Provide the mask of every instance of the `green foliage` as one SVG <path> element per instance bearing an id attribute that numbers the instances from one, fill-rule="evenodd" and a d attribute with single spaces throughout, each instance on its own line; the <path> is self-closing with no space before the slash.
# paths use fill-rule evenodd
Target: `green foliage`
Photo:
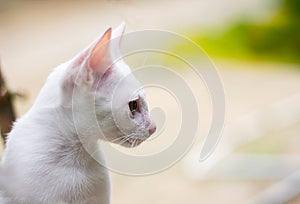
<path id="1" fill-rule="evenodd" d="M 230 27 L 225 30 L 212 30 L 205 34 L 201 34 L 197 31 L 191 36 L 193 40 L 201 46 L 209 55 L 250 60 L 265 60 L 280 61 L 300 63 L 300 0 L 282 0 L 280 6 L 273 17 L 270 22 L 264 23 L 241 21 Z"/>
<path id="2" fill-rule="evenodd" d="M 300 8 L 300 4 L 299 0 L 283 0 L 282 3 L 282 7 L 289 19 L 292 20 L 292 19 L 297 21 L 298 20 L 299 22 L 300 12 L 299 14 Z"/>

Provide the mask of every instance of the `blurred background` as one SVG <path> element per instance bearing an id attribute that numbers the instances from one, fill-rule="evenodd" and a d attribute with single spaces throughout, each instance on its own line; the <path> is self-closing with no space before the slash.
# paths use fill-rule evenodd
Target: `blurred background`
<path id="1" fill-rule="evenodd" d="M 127 25 L 127 32 L 149 29 L 168 30 L 189 38 L 202 47 L 216 66 L 223 81 L 226 97 L 226 121 L 222 137 L 213 155 L 203 162 L 198 161 L 201 148 L 209 127 L 212 112 L 208 94 L 203 83 L 195 82 L 191 73 L 179 64 L 168 62 L 185 80 L 189 81 L 198 101 L 201 115 L 201 126 L 198 139 L 183 159 L 165 171 L 153 175 L 136 177 L 112 173 L 112 204 L 151 204 L 170 203 L 177 204 L 188 203 L 192 204 L 207 203 L 217 204 L 248 203 L 300 203 L 300 46 L 300 2 L 296 0 L 212 0 L 208 1 L 198 0 L 157 0 L 151 1 L 139 0 L 91 1 L 11 1 L 0 0 L 0 46 L 1 70 L 10 94 L 6 95 L 1 89 L 1 97 L 7 97 L 13 103 L 16 116 L 20 117 L 30 108 L 39 91 L 52 69 L 70 58 L 84 48 L 109 26 L 115 27 L 124 20 Z M 177 117 L 166 117 L 167 125 L 166 130 L 151 141 L 135 150 L 125 150 L 139 155 L 139 149 L 145 149 L 149 154 L 158 145 L 163 146 L 171 143 L 176 136 L 169 127 L 179 127 Z M 155 107 L 162 103 L 169 103 L 154 91 L 148 90 L 150 106 Z M 0 114 L 12 114 L 1 100 Z M 165 111 L 171 114 L 177 111 L 176 104 L 167 107 Z M 137 64 L 143 65 L 146 60 L 151 61 L 147 56 L 142 56 Z M 173 50 L 183 49 L 184 45 L 174 42 Z M 184 46 L 184 52 L 193 55 L 198 54 Z"/>

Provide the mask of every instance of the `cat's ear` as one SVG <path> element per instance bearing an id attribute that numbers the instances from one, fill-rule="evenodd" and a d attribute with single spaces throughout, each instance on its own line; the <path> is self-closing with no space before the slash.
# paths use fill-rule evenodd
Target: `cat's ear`
<path id="1" fill-rule="evenodd" d="M 121 56 L 120 48 L 121 44 L 121 43 L 125 29 L 126 26 L 124 22 L 122 22 L 117 28 L 112 31 L 111 42 L 110 46 L 111 50 L 111 54 L 112 58 L 116 60 L 120 58 Z"/>
<path id="2" fill-rule="evenodd" d="M 117 28 L 113 30 L 110 28 L 106 31 L 100 39 L 93 48 L 90 54 L 89 59 L 89 67 L 93 70 L 100 73 L 104 73 L 110 68 L 113 63 L 113 61 L 118 59 L 120 56 L 120 46 L 123 34 L 124 34 L 125 28 L 125 24 L 123 21 Z"/>
<path id="3" fill-rule="evenodd" d="M 110 44 L 111 39 L 112 29 L 108 28 L 104 34 L 99 38 L 95 41 L 86 49 L 73 58 L 70 63 L 66 70 L 63 80 L 62 86 L 63 90 L 63 105 L 69 105 L 72 98 L 73 91 L 75 84 L 80 85 L 93 85 L 98 82 L 96 81 L 98 77 L 98 79 L 107 72 L 112 63 L 112 60 Z"/>
<path id="4" fill-rule="evenodd" d="M 112 64 L 113 59 L 111 51 L 111 42 L 112 29 L 110 28 L 106 30 L 106 31 L 92 49 L 89 55 L 88 63 L 87 68 L 89 68 L 93 70 L 94 71 L 101 73 L 105 73 L 106 71 Z"/>
<path id="5" fill-rule="evenodd" d="M 124 34 L 125 29 L 126 25 L 125 22 L 122 22 L 117 28 L 113 30 L 112 35 L 112 39 L 116 40 L 116 45 L 120 46 L 123 34 Z"/>

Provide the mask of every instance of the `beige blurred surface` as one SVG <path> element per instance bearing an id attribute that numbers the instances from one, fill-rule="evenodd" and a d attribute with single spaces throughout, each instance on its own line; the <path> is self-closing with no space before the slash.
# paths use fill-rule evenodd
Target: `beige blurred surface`
<path id="1" fill-rule="evenodd" d="M 257 17 L 264 17 L 266 1 L 256 1 L 237 0 L 223 1 L 219 0 L 207 1 L 199 1 L 195 0 L 187 1 L 127 1 L 28 1 L 12 3 L 0 4 L 0 50 L 1 62 L 10 88 L 14 90 L 22 89 L 28 92 L 29 99 L 19 100 L 15 103 L 19 117 L 26 112 L 32 104 L 47 76 L 55 66 L 69 59 L 87 45 L 109 26 L 115 27 L 122 21 L 127 22 L 127 32 L 143 29 L 159 29 L 177 31 L 184 35 L 185 29 L 195 26 L 206 27 L 225 24 L 236 15 L 241 14 Z M 205 203 L 242 203 L 279 180 L 273 179 L 266 180 L 236 179 L 219 179 L 201 180 L 191 178 L 185 170 L 186 166 L 184 161 L 180 161 L 174 166 L 163 172 L 154 175 L 137 177 L 127 176 L 112 173 L 112 180 L 113 192 L 112 196 L 113 204 L 136 204 L 140 203 L 149 204 L 171 203 L 176 204 L 188 203 L 192 204 Z M 227 116 L 225 129 L 243 117 L 253 112 L 263 110 L 274 104 L 300 92 L 300 72 L 299 65 L 295 65 L 217 60 L 215 62 L 223 81 L 226 95 Z M 189 82 L 196 93 L 196 97 L 201 102 L 199 108 L 203 114 L 201 124 L 200 135 L 197 141 L 198 145 L 203 141 L 208 130 L 211 114 L 208 94 L 203 85 L 198 86 L 194 85 L 200 83 L 189 73 L 183 70 L 180 74 Z M 296 144 L 300 144 L 299 123 L 278 132 L 274 133 L 274 137 L 285 142 L 286 147 L 282 153 L 300 155 Z M 153 140 L 152 144 L 163 147 L 172 141 L 173 135 L 166 132 Z M 156 105 L 164 102 L 156 92 L 151 90 L 150 103 Z M 219 142 L 218 149 L 227 144 L 227 140 L 232 139 L 227 135 Z M 267 137 L 263 145 L 274 145 L 273 137 Z M 177 111 L 176 106 L 168 106 L 166 112 L 173 113 Z M 195 145 L 191 154 L 200 154 L 199 146 Z M 175 129 L 178 121 L 169 121 L 169 125 Z M 152 147 L 145 145 L 146 150 L 150 152 Z M 134 155 L 138 150 L 132 150 Z M 281 138 L 286 136 L 286 140 Z"/>

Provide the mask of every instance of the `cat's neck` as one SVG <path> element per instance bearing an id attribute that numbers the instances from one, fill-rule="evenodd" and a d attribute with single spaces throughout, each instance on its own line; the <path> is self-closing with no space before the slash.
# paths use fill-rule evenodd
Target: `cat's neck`
<path id="1" fill-rule="evenodd" d="M 72 109 L 62 107 L 50 108 L 36 109 L 29 112 L 28 116 L 36 125 L 37 131 L 43 134 L 37 135 L 33 138 L 33 142 L 37 143 L 36 145 L 44 146 L 47 142 L 47 150 L 45 147 L 45 154 L 47 154 L 48 162 L 53 162 L 53 164 L 72 167 L 84 167 L 88 168 L 89 165 L 94 165 L 97 161 L 93 157 L 95 156 L 97 160 L 105 161 L 97 143 L 98 139 L 96 135 L 93 131 L 89 131 L 89 128 L 93 130 L 93 127 L 75 126 Z"/>

